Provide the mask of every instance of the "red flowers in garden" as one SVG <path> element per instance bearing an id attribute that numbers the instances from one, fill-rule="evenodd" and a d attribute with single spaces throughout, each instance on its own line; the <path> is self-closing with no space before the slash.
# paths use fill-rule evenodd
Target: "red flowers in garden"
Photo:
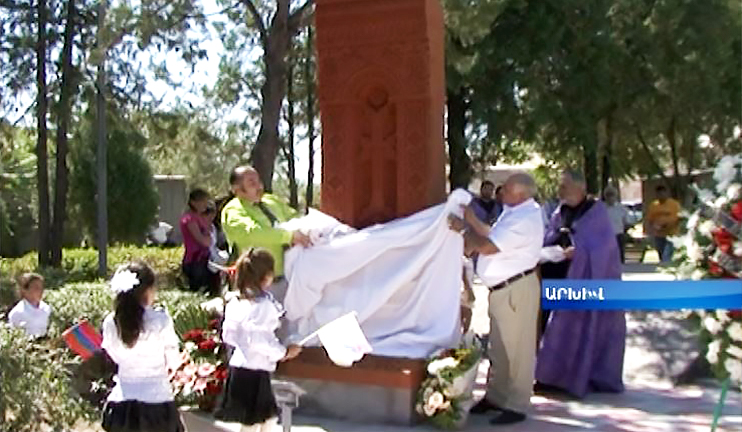
<path id="1" fill-rule="evenodd" d="M 179 404 L 197 405 L 205 411 L 211 411 L 215 406 L 217 397 L 221 392 L 228 375 L 228 368 L 223 362 L 223 357 L 221 351 L 221 342 L 218 331 L 220 320 L 216 318 L 203 323 L 201 327 L 208 329 L 195 328 L 183 333 L 184 349 L 184 362 L 172 375 L 171 380 L 176 398 Z"/>
<path id="2" fill-rule="evenodd" d="M 731 207 L 730 212 L 731 216 L 738 222 L 742 222 L 742 201 L 738 201 Z"/>

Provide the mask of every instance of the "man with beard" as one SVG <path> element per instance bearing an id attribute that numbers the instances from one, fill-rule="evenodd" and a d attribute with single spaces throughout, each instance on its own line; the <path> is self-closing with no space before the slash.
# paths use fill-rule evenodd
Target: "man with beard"
<path id="1" fill-rule="evenodd" d="M 552 312 L 543 334 L 537 358 L 536 375 L 536 391 L 560 391 L 581 398 L 591 391 L 623 392 L 622 372 L 626 332 L 624 311 L 558 310 Z M 553 216 L 545 235 L 542 258 L 552 262 L 544 267 L 544 278 L 589 279 L 621 279 L 620 255 L 606 207 L 603 203 L 587 196 L 585 180 L 579 172 L 568 170 L 563 173 L 559 191 L 562 204 Z"/>

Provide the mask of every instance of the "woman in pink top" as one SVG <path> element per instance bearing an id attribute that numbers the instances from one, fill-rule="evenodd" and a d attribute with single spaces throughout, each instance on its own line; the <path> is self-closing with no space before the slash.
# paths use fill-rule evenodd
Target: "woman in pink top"
<path id="1" fill-rule="evenodd" d="M 195 292 L 205 286 L 213 294 L 219 294 L 219 277 L 208 270 L 209 249 L 211 242 L 210 233 L 207 220 L 202 216 L 208 205 L 210 196 L 204 189 L 196 188 L 191 191 L 189 195 L 188 208 L 180 220 L 180 227 L 183 238 L 185 250 L 182 266 L 183 272 L 187 278 L 190 289 Z"/>

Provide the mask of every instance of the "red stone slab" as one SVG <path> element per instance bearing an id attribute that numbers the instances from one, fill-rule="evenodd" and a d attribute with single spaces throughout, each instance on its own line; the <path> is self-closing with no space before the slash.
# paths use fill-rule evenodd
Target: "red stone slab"
<path id="1" fill-rule="evenodd" d="M 316 12 L 319 94 L 322 129 L 322 210 L 348 224 L 360 228 L 411 214 L 445 200 L 445 150 L 443 141 L 444 77 L 444 32 L 442 8 L 438 0 L 317 0 Z"/>
<path id="2" fill-rule="evenodd" d="M 425 376 L 425 360 L 368 355 L 348 369 L 337 366 L 330 361 L 323 348 L 313 347 L 306 347 L 298 357 L 288 362 L 280 363 L 276 372 L 277 376 L 283 378 L 311 379 L 352 384 L 371 385 L 408 389 L 417 389 Z"/>

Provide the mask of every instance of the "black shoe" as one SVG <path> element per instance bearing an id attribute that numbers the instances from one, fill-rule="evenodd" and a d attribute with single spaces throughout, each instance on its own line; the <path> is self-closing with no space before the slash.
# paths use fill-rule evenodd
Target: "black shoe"
<path id="1" fill-rule="evenodd" d="M 572 399 L 575 397 L 566 390 L 559 387 L 547 384 L 537 382 L 534 384 L 533 391 L 535 395 L 537 395 L 555 398 L 565 398 Z"/>
<path id="2" fill-rule="evenodd" d="M 501 413 L 490 420 L 490 425 L 507 425 L 517 423 L 526 420 L 526 415 L 515 411 L 509 410 L 503 410 Z"/>
<path id="3" fill-rule="evenodd" d="M 543 395 L 548 395 L 559 394 L 564 393 L 564 390 L 558 387 L 552 385 L 546 384 L 540 382 L 536 382 L 533 387 L 534 394 Z"/>
<path id="4" fill-rule="evenodd" d="M 469 412 L 472 414 L 484 414 L 491 410 L 498 411 L 503 411 L 503 409 L 495 404 L 488 401 L 486 397 L 481 399 L 478 403 L 471 408 Z"/>

